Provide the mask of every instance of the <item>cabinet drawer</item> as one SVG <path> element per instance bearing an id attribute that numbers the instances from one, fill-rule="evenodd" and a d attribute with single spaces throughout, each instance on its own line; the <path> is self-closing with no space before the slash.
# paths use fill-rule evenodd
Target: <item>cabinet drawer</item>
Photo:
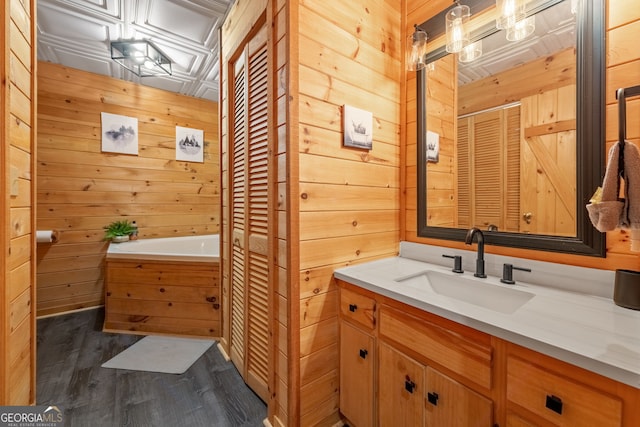
<path id="1" fill-rule="evenodd" d="M 622 409 L 622 402 L 614 397 L 561 376 L 514 356 L 509 356 L 507 363 L 507 399 L 512 402 L 532 412 L 557 426 L 587 426 L 610 427 L 621 425 Z"/>
<path id="2" fill-rule="evenodd" d="M 428 321 L 404 313 L 386 306 L 382 306 L 379 316 L 380 327 L 379 332 L 380 336 L 395 342 L 405 347 L 409 350 L 427 359 L 426 363 L 434 362 L 449 369 L 454 372 L 487 389 L 491 388 L 492 347 L 476 344 L 470 337 L 465 337 Z"/>
<path id="3" fill-rule="evenodd" d="M 349 319 L 370 330 L 372 330 L 375 326 L 375 317 L 376 303 L 374 299 L 341 287 L 340 292 L 340 310 L 343 318 Z"/>

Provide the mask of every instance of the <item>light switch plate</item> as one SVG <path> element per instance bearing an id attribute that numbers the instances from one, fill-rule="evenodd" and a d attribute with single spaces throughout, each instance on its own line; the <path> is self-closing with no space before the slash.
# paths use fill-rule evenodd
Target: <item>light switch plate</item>
<path id="1" fill-rule="evenodd" d="M 19 192 L 19 170 L 16 166 L 11 166 L 10 169 L 10 195 L 13 196 L 18 196 Z"/>

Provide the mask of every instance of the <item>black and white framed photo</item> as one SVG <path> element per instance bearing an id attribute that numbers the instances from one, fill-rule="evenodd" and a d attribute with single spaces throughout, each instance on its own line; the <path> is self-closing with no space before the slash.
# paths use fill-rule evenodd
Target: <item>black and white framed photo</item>
<path id="1" fill-rule="evenodd" d="M 439 160 L 439 134 L 431 131 L 427 131 L 426 137 L 427 151 L 427 161 L 437 163 Z"/>
<path id="2" fill-rule="evenodd" d="M 204 134 L 203 130 L 189 128 L 176 126 L 176 160 L 204 163 L 204 158 L 203 154 L 204 150 L 204 140 L 203 136 Z"/>
<path id="3" fill-rule="evenodd" d="M 371 112 L 356 108 L 348 105 L 344 105 L 343 110 L 344 146 L 372 150 L 372 144 L 373 116 Z"/>
<path id="4" fill-rule="evenodd" d="M 102 136 L 102 152 L 111 152 L 136 155 L 138 154 L 138 119 L 130 117 L 103 112 L 101 114 Z"/>

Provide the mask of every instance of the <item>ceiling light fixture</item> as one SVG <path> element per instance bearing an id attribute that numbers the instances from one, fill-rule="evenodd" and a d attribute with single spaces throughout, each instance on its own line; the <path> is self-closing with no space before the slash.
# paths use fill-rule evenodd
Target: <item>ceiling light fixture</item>
<path id="1" fill-rule="evenodd" d="M 482 56 L 482 39 L 481 39 L 473 43 L 466 45 L 458 54 L 458 60 L 463 63 L 467 63 L 476 60 Z"/>
<path id="2" fill-rule="evenodd" d="M 460 5 L 457 1 L 455 6 L 447 12 L 445 19 L 446 41 L 446 51 L 450 53 L 459 53 L 463 48 L 469 44 L 469 37 L 468 22 L 470 18 L 470 6 Z"/>
<path id="3" fill-rule="evenodd" d="M 146 77 L 164 75 L 172 75 L 172 65 L 171 60 L 150 41 L 146 40 L 122 40 L 111 42 L 111 58 L 118 63 L 133 73 L 141 77 Z"/>
<path id="4" fill-rule="evenodd" d="M 408 71 L 415 71 L 423 69 L 425 66 L 425 59 L 427 52 L 426 44 L 427 40 L 427 33 L 416 25 L 414 25 L 414 33 L 407 38 L 407 59 L 406 57 Z"/>
<path id="5" fill-rule="evenodd" d="M 506 39 L 510 41 L 519 41 L 524 39 L 530 35 L 535 31 L 535 15 L 531 16 L 516 22 L 514 25 L 506 29 Z"/>
<path id="6" fill-rule="evenodd" d="M 496 0 L 496 9 L 498 13 L 498 17 L 496 19 L 496 28 L 501 29 L 508 29 L 514 26 L 518 22 L 526 18 L 526 0 Z"/>

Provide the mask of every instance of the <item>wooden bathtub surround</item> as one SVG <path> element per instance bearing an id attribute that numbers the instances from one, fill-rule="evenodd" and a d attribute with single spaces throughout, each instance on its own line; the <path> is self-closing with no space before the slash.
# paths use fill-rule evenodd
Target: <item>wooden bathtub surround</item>
<path id="1" fill-rule="evenodd" d="M 487 426 L 541 426 L 630 427 L 640 425 L 640 390 L 454 322 L 339 280 L 340 291 L 340 411 L 352 426 Z"/>
<path id="2" fill-rule="evenodd" d="M 221 337 L 221 318 L 219 282 L 219 267 L 217 263 L 121 260 L 106 260 L 105 331 L 127 333 L 185 335 L 204 337 Z"/>

